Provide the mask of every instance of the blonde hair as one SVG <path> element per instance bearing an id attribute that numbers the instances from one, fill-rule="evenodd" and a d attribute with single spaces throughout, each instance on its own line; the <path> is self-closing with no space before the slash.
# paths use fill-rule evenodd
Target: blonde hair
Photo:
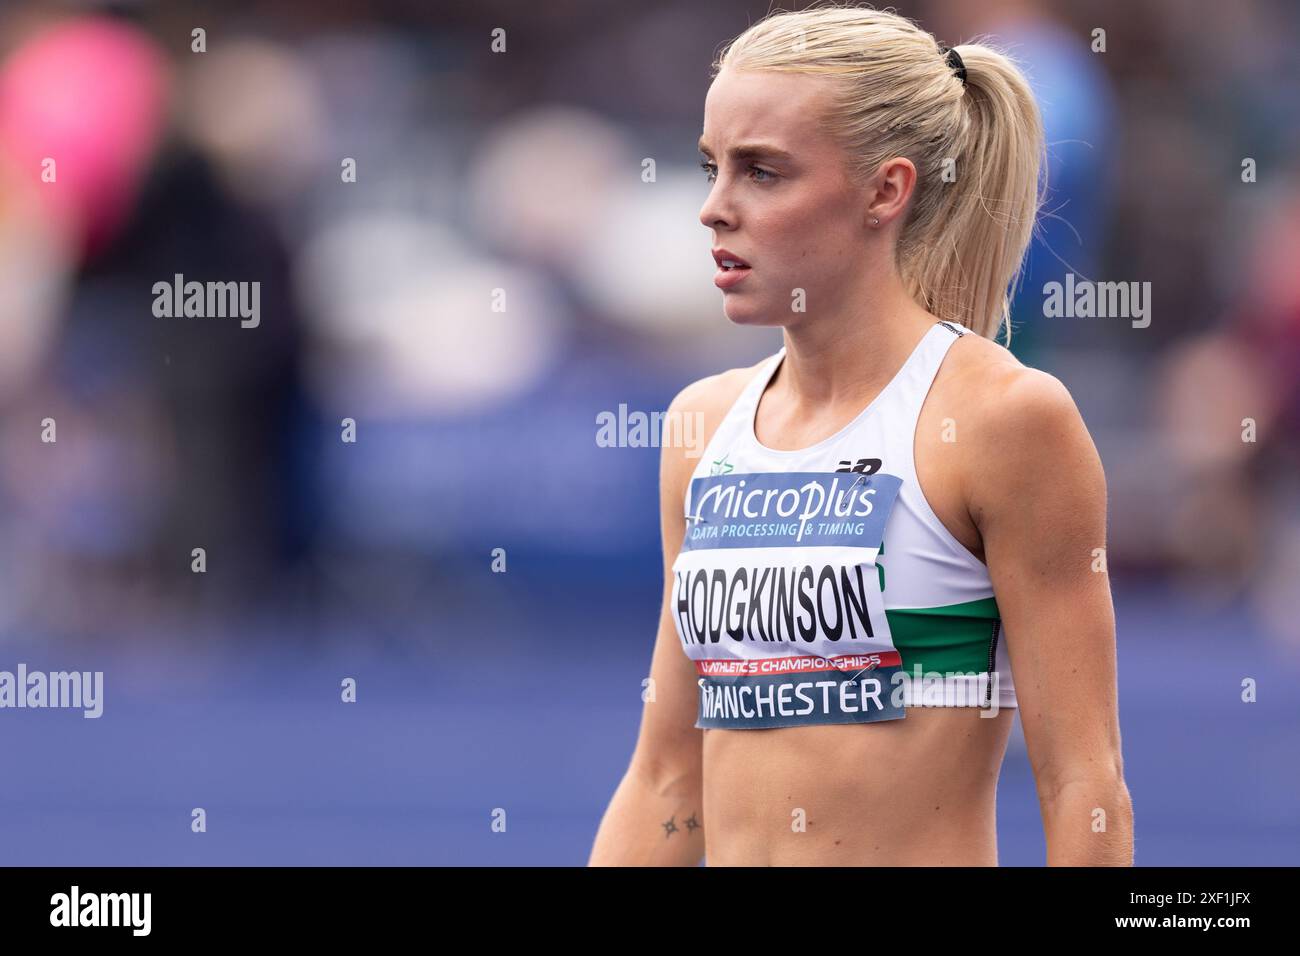
<path id="1" fill-rule="evenodd" d="M 864 183 L 886 159 L 901 155 L 916 165 L 917 182 L 896 250 L 897 270 L 916 301 L 940 319 L 955 321 L 992 340 L 1005 323 L 1007 344 L 1010 340 L 1009 294 L 1018 281 L 1042 196 L 1043 134 L 1039 110 L 1024 76 L 1007 56 L 984 44 L 966 43 L 955 48 L 966 73 L 964 85 L 933 36 L 902 16 L 865 7 L 826 5 L 795 12 L 777 11 L 753 25 L 723 48 L 712 65 L 712 77 L 725 67 L 836 76 L 836 101 L 824 120 L 827 130 L 846 147 L 852 181 Z"/>

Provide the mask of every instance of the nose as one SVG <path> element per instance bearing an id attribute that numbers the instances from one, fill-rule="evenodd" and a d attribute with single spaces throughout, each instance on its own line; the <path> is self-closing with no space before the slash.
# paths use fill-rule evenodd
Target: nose
<path id="1" fill-rule="evenodd" d="M 699 220 L 705 227 L 712 229 L 724 229 L 734 226 L 734 210 L 727 198 L 727 193 L 719 179 L 711 184 L 709 193 L 700 211 Z"/>

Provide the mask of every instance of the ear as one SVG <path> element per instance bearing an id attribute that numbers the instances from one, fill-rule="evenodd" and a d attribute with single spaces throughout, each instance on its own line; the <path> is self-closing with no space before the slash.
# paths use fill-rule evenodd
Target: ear
<path id="1" fill-rule="evenodd" d="M 917 173 L 914 164 L 905 157 L 894 157 L 883 161 L 870 182 L 867 210 L 867 222 L 874 228 L 885 227 L 903 215 L 916 185 Z M 875 225 L 874 219 L 879 219 L 879 227 Z"/>

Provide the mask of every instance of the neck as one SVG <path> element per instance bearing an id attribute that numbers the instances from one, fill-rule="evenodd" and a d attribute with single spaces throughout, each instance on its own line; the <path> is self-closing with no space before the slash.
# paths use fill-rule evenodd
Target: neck
<path id="1" fill-rule="evenodd" d="M 816 407 L 845 403 L 857 408 L 873 398 L 893 378 L 936 319 L 915 302 L 892 271 L 887 274 L 866 275 L 829 311 L 822 310 L 808 320 L 787 325 L 784 330 L 785 358 L 770 386 L 781 391 L 792 404 Z"/>

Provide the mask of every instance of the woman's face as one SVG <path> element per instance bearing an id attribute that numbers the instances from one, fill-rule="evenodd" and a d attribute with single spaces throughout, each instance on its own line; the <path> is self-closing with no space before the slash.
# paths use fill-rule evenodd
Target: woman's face
<path id="1" fill-rule="evenodd" d="M 861 269 L 869 218 L 864 191 L 849 182 L 843 149 L 822 130 L 819 121 L 831 103 L 828 77 L 762 71 L 748 72 L 725 69 L 714 79 L 706 98 L 701 149 L 712 183 L 699 219 L 712 232 L 713 250 L 724 249 L 750 266 L 728 272 L 719 267 L 714 280 L 723 290 L 725 315 L 738 324 L 789 326 L 802 316 L 836 308 Z M 803 290 L 805 312 L 797 311 L 797 290 Z"/>

